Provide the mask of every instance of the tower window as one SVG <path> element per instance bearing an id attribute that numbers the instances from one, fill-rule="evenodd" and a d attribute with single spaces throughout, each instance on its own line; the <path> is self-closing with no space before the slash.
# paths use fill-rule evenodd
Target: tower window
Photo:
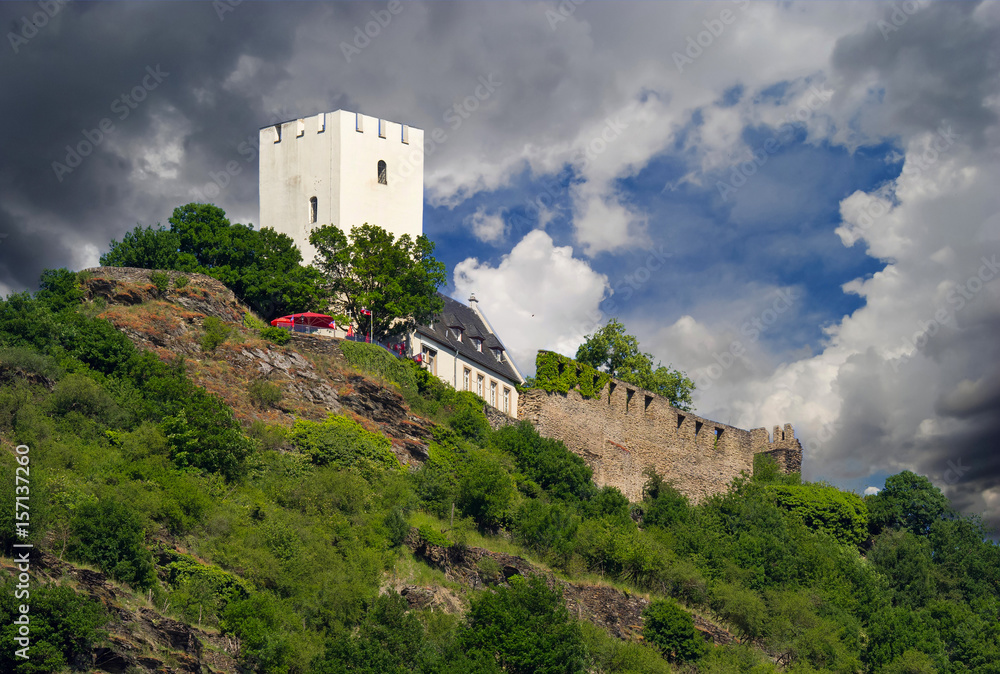
<path id="1" fill-rule="evenodd" d="M 378 171 L 378 180 L 379 184 L 387 185 L 387 166 L 385 160 L 379 160 L 377 167 Z"/>
<path id="2" fill-rule="evenodd" d="M 316 223 L 318 219 L 318 200 L 315 196 L 310 198 L 309 203 L 309 220 L 310 224 Z"/>
<path id="3" fill-rule="evenodd" d="M 378 134 L 380 138 L 386 138 L 386 124 L 385 120 L 379 119 L 378 124 Z"/>
<path id="4" fill-rule="evenodd" d="M 360 113 L 356 113 L 356 131 L 362 133 L 363 133 L 363 117 Z"/>

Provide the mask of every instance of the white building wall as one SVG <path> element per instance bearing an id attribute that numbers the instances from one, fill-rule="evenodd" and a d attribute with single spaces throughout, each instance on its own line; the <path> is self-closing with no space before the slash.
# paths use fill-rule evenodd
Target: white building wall
<path id="1" fill-rule="evenodd" d="M 339 110 L 262 128 L 260 132 L 260 227 L 270 227 L 291 236 L 301 251 L 305 263 L 310 263 L 316 253 L 307 239 L 312 228 L 332 224 L 348 232 L 353 227 L 366 223 L 382 227 L 397 237 L 406 234 L 415 237 L 422 234 L 424 149 L 422 130 L 383 120 L 376 118 Z M 378 163 L 381 159 L 387 166 L 387 185 L 378 182 Z M 317 198 L 317 220 L 310 223 L 310 200 Z"/>
<path id="2" fill-rule="evenodd" d="M 516 419 L 517 416 L 518 393 L 514 384 L 468 360 L 459 353 L 457 359 L 454 351 L 442 347 L 435 341 L 414 333 L 411 337 L 413 356 L 421 352 L 422 345 L 435 349 L 437 353 L 433 372 L 439 378 L 460 391 L 466 390 L 464 383 L 464 369 L 470 370 L 469 390 L 478 394 L 477 379 L 481 375 L 484 379 L 483 391 L 481 395 L 486 402 L 490 404 L 490 382 L 497 382 L 497 398 L 495 406 L 498 410 L 503 411 L 503 391 L 506 387 L 510 392 L 510 408 L 506 413 Z"/>

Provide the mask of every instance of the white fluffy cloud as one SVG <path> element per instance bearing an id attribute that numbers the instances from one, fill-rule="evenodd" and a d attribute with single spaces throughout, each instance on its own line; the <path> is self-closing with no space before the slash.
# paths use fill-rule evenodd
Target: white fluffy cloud
<path id="1" fill-rule="evenodd" d="M 523 375 L 532 374 L 537 349 L 549 349 L 564 353 L 573 353 L 589 329 L 608 288 L 607 277 L 593 271 L 585 261 L 574 257 L 572 248 L 555 246 L 550 236 L 543 231 L 535 230 L 526 235 L 495 267 L 474 258 L 467 259 L 456 266 L 454 276 L 456 296 L 462 301 L 474 292 L 481 307 L 511 352 Z"/>
<path id="2" fill-rule="evenodd" d="M 466 218 L 465 224 L 470 227 L 478 240 L 488 243 L 497 243 L 503 240 L 506 233 L 506 225 L 502 213 L 494 212 L 489 214 L 485 207 L 480 207 L 472 214 Z"/>

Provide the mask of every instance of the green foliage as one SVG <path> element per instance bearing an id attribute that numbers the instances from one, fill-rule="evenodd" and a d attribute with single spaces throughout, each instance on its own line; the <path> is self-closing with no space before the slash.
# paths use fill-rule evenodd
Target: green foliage
<path id="1" fill-rule="evenodd" d="M 149 278 L 150 282 L 154 285 L 161 294 L 166 292 L 168 290 L 170 282 L 170 278 L 168 274 L 160 271 L 150 273 Z"/>
<path id="2" fill-rule="evenodd" d="M 342 341 L 339 345 L 348 363 L 361 370 L 381 377 L 400 386 L 405 391 L 412 391 L 418 389 L 413 369 L 394 355 L 382 347 L 370 343 L 347 341 Z"/>
<path id="3" fill-rule="evenodd" d="M 459 485 L 457 504 L 465 515 L 472 517 L 482 529 L 494 531 L 510 523 L 517 498 L 517 491 L 513 480 L 498 458 L 484 452 L 477 452 L 472 457 L 464 476 Z"/>
<path id="4" fill-rule="evenodd" d="M 518 469 L 527 477 L 557 498 L 583 501 L 594 497 L 597 491 L 592 482 L 592 471 L 581 457 L 569 451 L 561 441 L 542 437 L 530 423 L 523 422 L 515 426 L 503 427 L 493 434 L 491 444 L 514 457 Z"/>
<path id="5" fill-rule="evenodd" d="M 176 289 L 181 289 L 185 287 L 189 284 L 190 279 L 186 276 L 181 275 L 181 276 L 176 277 L 174 281 L 174 285 Z"/>
<path id="6" fill-rule="evenodd" d="M 647 478 L 644 488 L 643 516 L 642 520 L 644 526 L 657 526 L 663 528 L 667 528 L 676 523 L 684 522 L 690 519 L 691 513 L 691 507 L 688 499 L 670 484 L 666 483 L 652 468 L 648 468 L 644 473 Z"/>
<path id="7" fill-rule="evenodd" d="M 250 312 L 245 312 L 243 318 L 243 327 L 249 330 L 263 331 L 269 327 L 269 325 Z"/>
<path id="8" fill-rule="evenodd" d="M 801 483 L 801 476 L 797 473 L 786 475 L 775 458 L 764 453 L 756 453 L 753 458 L 753 481 L 765 484 L 781 484 L 796 485 Z"/>
<path id="9" fill-rule="evenodd" d="M 886 528 L 905 529 L 917 535 L 926 535 L 935 521 L 951 514 L 951 509 L 947 499 L 927 478 L 907 471 L 886 478 L 885 488 L 873 496 L 866 497 L 866 501 L 870 515 L 869 519 L 872 532 L 877 533 Z"/>
<path id="10" fill-rule="evenodd" d="M 774 497 L 777 505 L 801 521 L 809 529 L 826 533 L 849 545 L 860 545 L 868 536 L 868 512 L 864 502 L 856 494 L 841 491 L 835 487 L 818 484 L 805 484 L 803 485 L 769 485 L 766 491 Z"/>
<path id="11" fill-rule="evenodd" d="M 451 547 L 452 543 L 445 535 L 429 525 L 423 525 L 418 528 L 418 534 L 420 539 L 431 545 L 447 548 Z"/>
<path id="12" fill-rule="evenodd" d="M 289 331 L 279 327 L 272 326 L 270 327 L 266 327 L 260 330 L 260 337 L 279 346 L 285 345 L 291 341 L 292 337 Z"/>
<path id="13" fill-rule="evenodd" d="M 251 423 L 248 433 L 249 436 L 257 440 L 260 444 L 262 449 L 275 451 L 286 443 L 289 433 L 285 427 L 277 425 L 270 425 L 260 420 L 256 420 Z"/>
<path id="14" fill-rule="evenodd" d="M 380 227 L 365 223 L 359 227 L 352 227 L 349 238 L 339 227 L 328 225 L 312 230 L 309 241 L 317 249 L 316 264 L 324 276 L 330 297 L 338 312 L 351 316 L 359 324 L 373 323 L 376 338 L 409 333 L 417 324 L 426 322 L 443 308 L 443 301 L 436 292 L 446 281 L 445 266 L 433 257 L 434 243 L 422 235 L 413 240 L 408 234 L 395 239 L 393 235 Z M 362 310 L 372 311 L 372 316 L 362 316 Z"/>
<path id="15" fill-rule="evenodd" d="M 585 653 L 582 633 L 578 624 L 571 620 L 558 589 L 550 589 L 542 577 L 534 576 L 526 580 L 516 575 L 510 581 L 510 586 L 487 591 L 472 599 L 468 615 L 468 625 L 460 637 L 463 646 L 473 655 L 482 655 L 495 660 L 502 670 L 511 674 L 559 674 L 585 671 Z"/>
<path id="16" fill-rule="evenodd" d="M 204 333 L 201 339 L 201 346 L 204 351 L 209 352 L 213 351 L 228 339 L 232 329 L 225 323 L 219 319 L 213 316 L 207 316 L 203 322 Z"/>
<path id="17" fill-rule="evenodd" d="M 64 374 L 63 370 L 52 357 L 43 354 L 32 348 L 21 346 L 19 347 L 0 347 L 0 369 L 20 370 L 27 373 L 40 375 L 50 379 L 58 379 Z"/>
<path id="18" fill-rule="evenodd" d="M 610 674 L 671 674 L 675 671 L 661 656 L 657 649 L 648 645 L 620 640 L 610 635 L 601 628 L 586 622 L 580 623 L 588 660 L 588 671 Z"/>
<path id="19" fill-rule="evenodd" d="M 16 674 L 47 674 L 65 669 L 72 664 L 90 660 L 92 648 L 107 636 L 100 628 L 108 622 L 109 616 L 99 601 L 73 591 L 70 587 L 61 585 L 37 585 L 33 579 L 29 595 L 22 590 L 18 590 L 14 578 L 0 584 L 0 671 Z M 30 647 L 26 651 L 28 659 L 19 658 L 15 652 L 23 646 L 15 641 L 19 626 L 14 622 L 21 617 L 19 606 L 29 606 Z"/>
<path id="20" fill-rule="evenodd" d="M 282 400 L 282 392 L 280 387 L 276 384 L 265 379 L 256 379 L 249 384 L 248 391 L 250 399 L 256 406 L 264 408 L 276 406 Z"/>
<path id="21" fill-rule="evenodd" d="M 274 597 L 264 593 L 254 593 L 246 599 L 230 602 L 225 609 L 220 623 L 223 633 L 231 634 L 239 638 L 241 645 L 239 659 L 242 664 L 254 671 L 284 673 L 289 671 L 293 653 L 292 647 L 284 633 L 282 622 L 284 608 Z"/>
<path id="22" fill-rule="evenodd" d="M 254 230 L 252 226 L 230 223 L 223 210 L 213 205 L 191 203 L 175 209 L 170 219 L 170 230 L 138 226 L 119 242 L 111 240 L 108 253 L 101 257 L 101 265 L 153 269 L 167 269 L 206 274 L 226 284 L 258 314 L 268 319 L 294 312 L 322 309 L 320 279 L 317 270 L 302 265 L 301 254 L 290 237 L 268 228 Z"/>
<path id="23" fill-rule="evenodd" d="M 654 600 L 643 611 L 643 635 L 646 641 L 658 647 L 671 662 L 687 662 L 697 660 L 707 652 L 708 646 L 699 632 L 695 629 L 692 617 L 673 600 Z"/>
<path id="24" fill-rule="evenodd" d="M 113 500 L 103 500 L 96 503 L 87 503 L 80 506 L 72 520 L 73 541 L 70 550 L 74 557 L 82 561 L 95 564 L 112 578 L 143 589 L 151 586 L 155 580 L 151 555 L 145 545 L 145 533 L 142 519 L 133 509 L 121 502 Z"/>
<path id="25" fill-rule="evenodd" d="M 382 435 L 367 430 L 351 419 L 331 414 L 324 422 L 315 422 L 299 419 L 294 425 L 291 434 L 291 442 L 315 464 L 321 466 L 327 465 L 340 469 L 356 467 L 364 471 L 397 469 L 400 465 L 391 450 L 391 442 Z"/>
<path id="26" fill-rule="evenodd" d="M 546 351 L 539 351 L 536 357 L 536 375 L 534 381 L 536 387 L 551 392 L 567 393 L 576 388 L 584 398 L 592 398 L 598 396 L 610 380 L 611 375 L 597 370 L 593 367 L 584 363 L 580 363 L 557 353 Z"/>
<path id="27" fill-rule="evenodd" d="M 695 388 L 695 383 L 683 373 L 658 364 L 654 368 L 652 355 L 641 351 L 637 338 L 625 332 L 625 326 L 616 319 L 611 319 L 607 324 L 592 335 L 588 335 L 575 356 L 579 363 L 602 369 L 611 376 L 663 396 L 676 408 L 689 411 L 693 408 L 691 394 Z"/>

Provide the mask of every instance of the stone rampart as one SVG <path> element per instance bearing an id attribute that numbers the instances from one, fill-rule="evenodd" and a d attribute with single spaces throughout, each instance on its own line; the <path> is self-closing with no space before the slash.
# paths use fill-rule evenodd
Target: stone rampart
<path id="1" fill-rule="evenodd" d="M 771 437 L 764 428 L 744 430 L 671 407 L 665 398 L 614 378 L 593 398 L 584 398 L 577 389 L 562 393 L 533 389 L 521 394 L 518 417 L 532 423 L 542 436 L 562 440 L 570 450 L 583 457 L 593 470 L 596 485 L 617 487 L 632 501 L 641 500 L 645 469 L 650 466 L 696 503 L 712 494 L 724 492 L 728 484 L 743 471 L 752 472 L 754 454 L 766 453 L 774 457 L 785 472 L 798 472 L 801 467 L 802 448 L 789 423 L 782 429 L 776 426 Z"/>

